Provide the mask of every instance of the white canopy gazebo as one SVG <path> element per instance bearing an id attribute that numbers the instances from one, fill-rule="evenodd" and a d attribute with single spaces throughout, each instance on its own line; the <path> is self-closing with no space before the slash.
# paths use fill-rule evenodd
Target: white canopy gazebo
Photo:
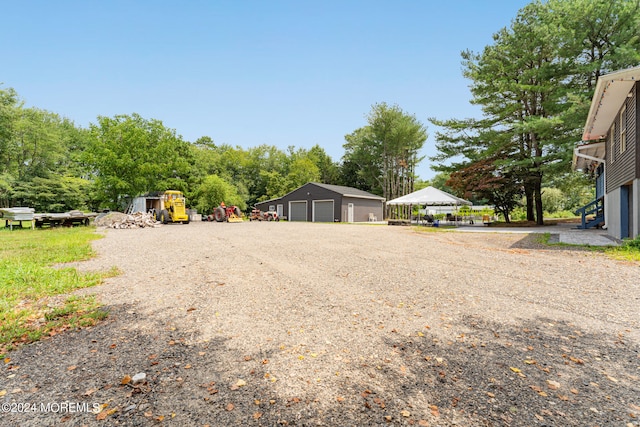
<path id="1" fill-rule="evenodd" d="M 427 187 L 386 202 L 387 205 L 397 205 L 412 206 L 416 205 L 421 206 L 451 206 L 472 205 L 472 203 L 468 201 L 443 191 L 431 186 Z"/>

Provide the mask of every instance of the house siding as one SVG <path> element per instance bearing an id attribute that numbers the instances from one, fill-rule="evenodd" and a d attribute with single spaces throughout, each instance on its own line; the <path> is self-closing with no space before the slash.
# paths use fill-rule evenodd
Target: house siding
<path id="1" fill-rule="evenodd" d="M 614 122 L 615 126 L 610 127 L 607 139 L 607 146 L 608 152 L 607 159 L 606 190 L 608 194 L 635 179 L 639 177 L 638 172 L 637 128 L 636 124 L 638 121 L 638 98 L 637 96 L 638 86 L 637 82 L 632 91 L 633 97 L 625 99 L 626 113 L 626 150 L 621 153 L 621 137 L 620 115 L 621 107 Z M 613 137 L 613 144 L 610 143 Z"/>
<path id="2" fill-rule="evenodd" d="M 345 197 L 344 196 L 342 204 L 342 221 L 346 222 L 348 219 L 348 203 L 354 203 L 354 222 L 365 222 L 369 220 L 369 213 L 372 213 L 379 220 L 383 220 L 383 207 L 384 203 L 380 200 Z"/>

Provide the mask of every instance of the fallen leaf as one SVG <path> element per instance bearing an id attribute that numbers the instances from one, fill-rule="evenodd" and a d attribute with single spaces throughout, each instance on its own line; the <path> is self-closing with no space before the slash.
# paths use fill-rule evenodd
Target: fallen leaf
<path id="1" fill-rule="evenodd" d="M 569 400 L 568 396 L 559 394 L 557 396 L 560 400 L 564 401 L 568 401 Z"/>
<path id="2" fill-rule="evenodd" d="M 242 387 L 246 385 L 247 384 L 245 380 L 241 379 L 239 379 L 236 383 L 235 385 L 238 387 Z"/>
<path id="3" fill-rule="evenodd" d="M 490 392 L 485 393 L 490 397 L 493 398 L 495 398 L 495 394 Z"/>
<path id="4" fill-rule="evenodd" d="M 548 388 L 552 390 L 556 390 L 560 388 L 561 387 L 560 383 L 550 380 L 546 380 Z"/>
<path id="5" fill-rule="evenodd" d="M 532 385 L 532 386 L 529 387 L 540 395 L 540 396 L 547 397 L 547 396 L 546 392 L 543 391 L 541 387 Z"/>
<path id="6" fill-rule="evenodd" d="M 78 367 L 74 365 L 72 366 L 67 367 L 68 372 L 69 371 L 72 371 L 76 369 Z"/>
<path id="7" fill-rule="evenodd" d="M 343 402 L 345 400 L 344 397 L 339 396 L 335 399 L 339 402 Z"/>
<path id="8" fill-rule="evenodd" d="M 573 388 L 569 390 L 571 391 L 570 392 L 576 395 L 580 393 L 579 392 L 577 389 Z"/>
<path id="9" fill-rule="evenodd" d="M 84 396 L 89 396 L 98 390 L 96 389 L 87 389 L 89 390 L 85 391 Z"/>
<path id="10" fill-rule="evenodd" d="M 401 415 L 404 417 L 410 417 L 411 413 L 407 410 L 403 410 L 402 412 L 401 410 Z"/>
<path id="11" fill-rule="evenodd" d="M 613 382 L 616 382 L 617 384 L 618 380 L 617 379 L 608 375 L 607 374 L 607 379 L 608 379 Z"/>
<path id="12" fill-rule="evenodd" d="M 437 406 L 435 405 L 430 405 L 431 414 L 436 417 L 440 416 L 439 415 L 439 410 Z"/>
<path id="13" fill-rule="evenodd" d="M 1 390 L 0 391 L 0 397 L 5 396 L 7 394 L 7 390 L 5 389 Z"/>
<path id="14" fill-rule="evenodd" d="M 525 360 L 524 363 L 530 365 L 538 363 L 534 360 Z"/>
<path id="15" fill-rule="evenodd" d="M 253 414 L 253 418 L 257 420 L 257 419 L 261 418 L 263 414 L 260 412 L 256 412 Z"/>
<path id="16" fill-rule="evenodd" d="M 157 358 L 157 354 L 152 354 L 147 357 L 149 358 L 147 359 L 152 360 Z"/>
<path id="17" fill-rule="evenodd" d="M 510 367 L 510 370 L 514 372 L 515 373 L 519 373 L 522 371 L 518 368 L 514 367 Z"/>
<path id="18" fill-rule="evenodd" d="M 188 365 L 185 365 L 184 369 L 190 369 L 192 368 L 191 364 L 186 364 Z"/>
<path id="19" fill-rule="evenodd" d="M 228 403 L 225 408 L 227 412 L 228 411 L 232 411 L 233 410 L 235 406 L 231 403 Z"/>
<path id="20" fill-rule="evenodd" d="M 131 377 L 129 375 L 125 375 L 122 379 L 121 381 L 121 385 L 125 385 L 131 382 Z"/>
<path id="21" fill-rule="evenodd" d="M 384 418 L 386 422 L 390 422 L 392 421 L 392 417 L 387 415 L 387 416 L 384 417 Z"/>
<path id="22" fill-rule="evenodd" d="M 103 411 L 96 415 L 96 420 L 102 420 L 106 419 L 107 415 L 107 411 Z"/>
<path id="23" fill-rule="evenodd" d="M 163 421 L 165 417 L 164 415 L 161 415 L 155 418 L 156 421 L 161 422 Z"/>
<path id="24" fill-rule="evenodd" d="M 244 360 L 247 361 L 253 360 L 252 359 L 252 357 L 248 355 L 246 356 L 244 356 Z"/>
<path id="25" fill-rule="evenodd" d="M 6 364 L 10 363 L 11 359 L 8 357 L 6 357 L 3 359 L 4 363 L 5 364 Z"/>
<path id="26" fill-rule="evenodd" d="M 418 425 L 422 427 L 428 427 L 429 425 L 429 424 L 426 420 L 422 419 L 418 421 Z"/>
<path id="27" fill-rule="evenodd" d="M 578 358 L 577 358 L 570 356 L 569 359 L 573 362 L 580 365 L 584 364 L 584 361 Z"/>

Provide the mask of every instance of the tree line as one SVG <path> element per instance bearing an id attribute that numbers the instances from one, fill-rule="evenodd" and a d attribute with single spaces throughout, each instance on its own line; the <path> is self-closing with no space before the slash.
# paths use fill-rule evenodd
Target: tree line
<path id="1" fill-rule="evenodd" d="M 172 129 L 166 128 L 160 120 L 143 118 L 136 113 L 111 117 L 100 116 L 86 128 L 76 126 L 73 122 L 54 113 L 36 108 L 27 108 L 14 89 L 0 89 L 0 206 L 30 206 L 41 212 L 60 212 L 73 209 L 96 210 L 108 209 L 123 210 L 133 196 L 172 188 L 183 191 L 193 207 L 202 212 L 209 212 L 222 201 L 246 209 L 257 202 L 282 196 L 309 181 L 358 187 L 386 197 L 407 189 L 402 180 L 412 179 L 417 159 L 416 152 L 426 138 L 426 134 L 406 143 L 411 146 L 402 152 L 400 137 L 394 133 L 404 132 L 408 124 L 423 128 L 415 119 L 396 106 L 376 105 L 369 119 L 370 124 L 361 131 L 379 139 L 380 132 L 368 129 L 384 121 L 384 132 L 396 139 L 365 140 L 357 151 L 351 141 L 344 144 L 351 150 L 338 163 L 318 144 L 309 149 L 290 146 L 284 151 L 272 145 L 259 145 L 246 149 L 226 144 L 216 144 L 210 136 L 204 136 L 192 142 L 186 141 Z M 379 164 L 365 166 L 358 160 L 362 150 L 373 150 L 368 155 L 385 160 Z"/>

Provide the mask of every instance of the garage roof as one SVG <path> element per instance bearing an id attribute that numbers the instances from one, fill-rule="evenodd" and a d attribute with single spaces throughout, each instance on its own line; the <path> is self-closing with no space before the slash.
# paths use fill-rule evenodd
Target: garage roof
<path id="1" fill-rule="evenodd" d="M 340 194 L 346 197 L 360 198 L 381 200 L 383 201 L 386 199 L 384 198 L 365 191 L 350 187 L 344 186 L 326 184 L 320 183 L 309 183 L 326 189 Z"/>

